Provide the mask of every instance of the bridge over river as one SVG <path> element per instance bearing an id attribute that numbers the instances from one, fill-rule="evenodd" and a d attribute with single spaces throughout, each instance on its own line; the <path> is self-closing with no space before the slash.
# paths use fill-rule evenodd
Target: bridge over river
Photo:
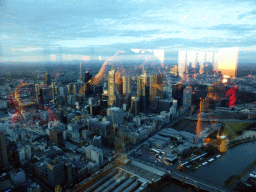
<path id="1" fill-rule="evenodd" d="M 231 192 L 231 190 L 227 189 L 209 182 L 195 177 L 186 175 L 185 173 L 179 172 L 173 172 L 169 173 L 171 177 L 180 181 L 185 184 L 188 184 L 193 186 L 198 189 L 201 189 L 212 192 Z"/>

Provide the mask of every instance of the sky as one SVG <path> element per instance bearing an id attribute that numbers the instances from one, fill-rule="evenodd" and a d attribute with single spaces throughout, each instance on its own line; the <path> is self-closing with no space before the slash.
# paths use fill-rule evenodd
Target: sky
<path id="1" fill-rule="evenodd" d="M 229 47 L 239 47 L 239 62 L 254 62 L 256 58 L 256 26 L 255 22 L 256 18 L 256 0 L 215 0 L 211 1 L 199 0 L 185 0 L 181 1 L 173 0 L 161 0 L 157 1 L 149 0 L 55 0 L 0 0 L 0 61 L 25 61 L 23 62 L 72 60 L 77 59 L 87 61 L 101 58 L 103 60 L 114 55 L 118 51 L 123 50 L 116 59 L 142 59 L 145 57 L 139 58 L 137 53 L 131 50 L 137 49 L 144 50 L 164 50 L 164 55 L 165 61 L 178 61 L 178 50 L 209 51 L 215 51 L 222 48 Z M 146 51 L 147 54 L 153 51 Z"/>

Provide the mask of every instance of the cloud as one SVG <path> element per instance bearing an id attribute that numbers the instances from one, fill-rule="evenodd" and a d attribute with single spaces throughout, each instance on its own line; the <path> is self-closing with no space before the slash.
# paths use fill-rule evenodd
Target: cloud
<path id="1" fill-rule="evenodd" d="M 255 26 L 253 26 L 245 24 L 218 24 L 220 25 L 216 25 L 208 28 L 208 30 L 216 30 L 227 31 L 235 33 L 237 35 L 245 35 L 243 34 L 248 33 L 252 30 L 255 30 Z"/>
<path id="2" fill-rule="evenodd" d="M 245 18 L 248 17 L 252 16 L 256 16 L 256 10 L 252 10 L 252 11 L 245 13 L 241 14 L 236 18 L 240 20 Z"/>

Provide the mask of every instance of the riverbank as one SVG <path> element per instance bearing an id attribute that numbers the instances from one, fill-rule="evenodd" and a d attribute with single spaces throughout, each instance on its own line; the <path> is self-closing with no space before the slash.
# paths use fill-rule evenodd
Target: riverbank
<path id="1" fill-rule="evenodd" d="M 229 179 L 224 182 L 225 183 L 225 187 L 228 187 L 234 183 L 238 180 L 240 180 L 242 177 L 244 175 L 253 167 L 256 165 L 256 160 L 248 166 L 243 172 L 238 175 L 234 176 L 234 175 L 229 178 Z"/>
<path id="2" fill-rule="evenodd" d="M 256 142 L 246 142 L 248 143 L 243 143 L 239 145 L 229 148 L 227 152 L 220 157 L 211 162 L 206 165 L 200 167 L 196 170 L 192 172 L 188 172 L 187 174 L 193 176 L 206 180 L 214 184 L 223 186 L 224 188 L 225 184 L 224 181 L 228 180 L 232 174 L 233 175 L 235 176 L 244 172 L 254 161 L 256 157 L 256 152 L 255 150 L 256 146 Z M 205 177 L 207 174 L 207 178 Z"/>

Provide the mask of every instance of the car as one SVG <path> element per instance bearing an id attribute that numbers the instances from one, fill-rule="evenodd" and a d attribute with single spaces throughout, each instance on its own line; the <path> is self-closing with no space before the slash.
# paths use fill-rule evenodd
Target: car
<path id="1" fill-rule="evenodd" d="M 255 172 L 253 172 L 248 175 L 252 178 L 256 178 L 256 176 Z"/>
<path id="2" fill-rule="evenodd" d="M 253 178 L 255 178 L 255 175 L 252 173 L 250 173 L 249 176 Z"/>
<path id="3" fill-rule="evenodd" d="M 204 162 L 204 163 L 201 164 L 204 165 L 208 164 L 208 162 Z"/>

